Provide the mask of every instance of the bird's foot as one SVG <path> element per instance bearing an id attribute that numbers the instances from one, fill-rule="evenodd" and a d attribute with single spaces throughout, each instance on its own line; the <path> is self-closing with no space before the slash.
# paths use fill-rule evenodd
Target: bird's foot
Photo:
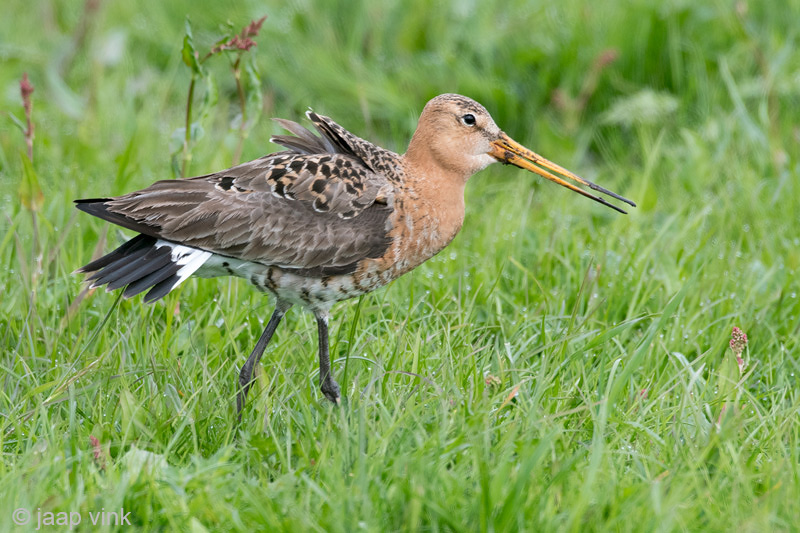
<path id="1" fill-rule="evenodd" d="M 336 381 L 335 381 L 329 377 L 321 383 L 321 390 L 327 399 L 335 404 L 339 405 L 341 398 L 340 392 L 340 388 Z"/>

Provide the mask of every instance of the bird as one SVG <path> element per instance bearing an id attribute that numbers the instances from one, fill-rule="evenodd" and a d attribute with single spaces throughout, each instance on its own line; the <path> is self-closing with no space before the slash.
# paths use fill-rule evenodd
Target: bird
<path id="1" fill-rule="evenodd" d="M 619 212 L 627 212 L 578 184 L 634 207 L 632 201 L 580 177 L 524 147 L 502 131 L 482 104 L 459 94 L 442 94 L 426 102 L 406 151 L 402 156 L 354 135 L 328 117 L 309 110 L 306 114 L 316 133 L 293 121 L 274 118 L 289 134 L 274 136 L 269 140 L 285 149 L 221 171 L 196 177 L 158 181 L 141 190 L 114 197 L 74 200 L 78 209 L 138 234 L 118 248 L 78 269 L 93 288 L 105 285 L 108 292 L 125 287 L 122 296 L 129 298 L 146 291 L 144 302 L 151 303 L 164 297 L 192 275 L 199 277 L 238 276 L 274 297 L 275 309 L 239 374 L 236 406 L 239 423 L 255 369 L 281 320 L 292 306 L 299 305 L 314 314 L 318 331 L 319 381 L 322 394 L 333 403 L 341 403 L 341 390 L 332 373 L 329 354 L 329 321 L 333 304 L 377 290 L 431 258 L 447 246 L 461 229 L 465 214 L 464 189 L 470 177 L 496 162 L 528 170 Z"/>

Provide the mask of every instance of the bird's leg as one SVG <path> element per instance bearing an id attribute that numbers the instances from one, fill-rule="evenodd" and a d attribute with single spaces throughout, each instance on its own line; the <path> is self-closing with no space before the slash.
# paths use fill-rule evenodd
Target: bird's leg
<path id="1" fill-rule="evenodd" d="M 328 327 L 328 317 L 327 313 L 319 313 L 315 313 L 317 321 L 319 342 L 320 388 L 327 399 L 334 403 L 338 404 L 340 400 L 340 388 L 336 381 L 333 379 L 330 365 Z"/>
<path id="2" fill-rule="evenodd" d="M 282 301 L 278 301 L 275 309 L 269 321 L 252 352 L 241 369 L 239 377 L 239 389 L 237 393 L 237 422 L 241 422 L 242 411 L 248 391 L 252 384 L 254 366 L 258 364 L 279 323 L 291 305 Z"/>

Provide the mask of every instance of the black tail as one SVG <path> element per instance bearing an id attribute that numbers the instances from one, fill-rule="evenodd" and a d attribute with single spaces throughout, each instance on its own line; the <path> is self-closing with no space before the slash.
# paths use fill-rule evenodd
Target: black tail
<path id="1" fill-rule="evenodd" d="M 172 247 L 168 245 L 156 247 L 157 238 L 140 234 L 108 254 L 80 268 L 75 272 L 94 273 L 87 278 L 93 288 L 106 285 L 108 292 L 128 285 L 122 296 L 129 298 L 150 289 L 144 299 L 147 303 L 155 301 L 166 295 L 181 280 L 177 274 L 181 267 L 172 258 Z"/>

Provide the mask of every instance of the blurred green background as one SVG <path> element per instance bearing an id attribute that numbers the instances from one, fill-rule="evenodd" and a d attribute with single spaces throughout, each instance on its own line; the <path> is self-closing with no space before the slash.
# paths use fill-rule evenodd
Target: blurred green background
<path id="1" fill-rule="evenodd" d="M 9 0 L 0 19 L 0 359 L 1 529 L 15 528 L 9 518 L 14 508 L 86 512 L 125 506 L 141 530 L 606 530 L 794 530 L 800 509 L 800 416 L 798 338 L 800 331 L 800 55 L 797 51 L 800 1 L 517 1 L 258 2 Z M 148 307 L 101 293 L 86 295 L 73 270 L 122 240 L 121 232 L 74 211 L 72 199 L 122 194 L 179 173 L 190 71 L 181 58 L 187 16 L 201 57 L 223 36 L 264 15 L 268 17 L 245 60 L 248 66 L 246 138 L 229 53 L 203 64 L 214 83 L 197 80 L 188 175 L 198 175 L 231 166 L 240 147 L 244 161 L 278 149 L 267 140 L 280 130 L 269 116 L 299 120 L 309 106 L 366 139 L 402 153 L 426 101 L 439 93 L 460 92 L 483 103 L 503 130 L 538 153 L 637 202 L 627 218 L 518 170 L 496 165 L 469 182 L 465 228 L 449 249 L 387 289 L 335 308 L 333 328 L 334 369 L 351 403 L 332 410 L 316 392 L 313 321 L 298 311 L 289 316 L 269 350 L 238 442 L 232 422 L 235 377 L 271 310 L 268 300 L 239 280 L 192 281 L 161 304 Z M 26 72 L 33 85 L 34 163 L 26 167 L 20 80 Z M 727 346 L 732 325 L 744 328 L 750 339 L 741 376 Z"/>

